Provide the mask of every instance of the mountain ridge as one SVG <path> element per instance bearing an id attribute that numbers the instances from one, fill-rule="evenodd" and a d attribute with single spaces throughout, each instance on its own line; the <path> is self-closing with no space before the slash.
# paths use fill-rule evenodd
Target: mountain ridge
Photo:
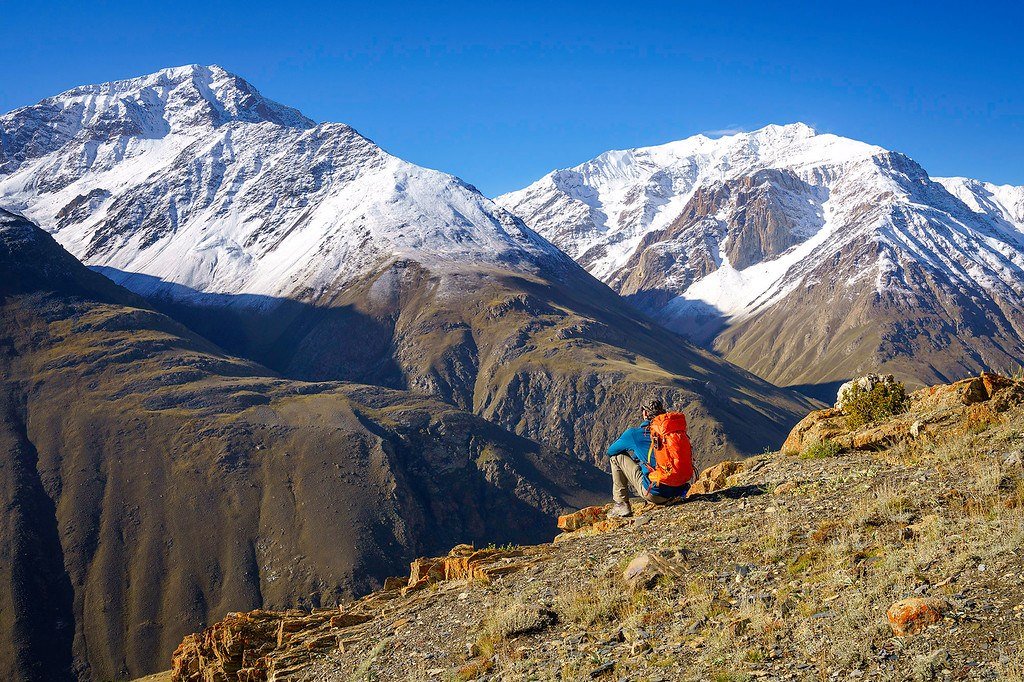
<path id="1" fill-rule="evenodd" d="M 291 109 L 266 100 L 247 82 L 214 66 L 168 69 L 143 77 L 75 89 L 0 117 L 8 159 L 26 158 L 16 167 L 0 166 L 0 200 L 50 229 L 68 249 L 91 264 L 147 275 L 211 294 L 309 295 L 288 288 L 290 281 L 314 288 L 345 283 L 390 258 L 414 256 L 437 265 L 471 257 L 512 261 L 543 257 L 555 263 L 562 255 L 458 178 L 398 160 L 343 123 L 315 124 Z M 67 130 L 48 123 L 56 107 L 82 113 L 82 123 Z M 159 210 L 140 215 L 136 206 L 153 200 L 154 194 L 164 198 Z M 201 256 L 201 261 L 183 273 L 178 267 L 185 252 Z M 189 195 L 187 183 L 198 183 L 207 197 Z M 59 131 L 48 138 L 37 131 L 51 128 Z M 29 133 L 43 142 L 23 140 Z M 291 250 L 277 249 L 287 239 Z M 22 167 L 33 160 L 40 168 Z"/>
<path id="2" fill-rule="evenodd" d="M 835 382 L 893 363 L 893 370 L 916 385 L 1007 365 L 1024 347 L 1023 291 L 1017 274 L 1024 263 L 1024 222 L 1020 222 L 1021 189 L 968 181 L 933 179 L 907 155 L 793 124 L 712 139 L 700 136 L 655 147 L 608 153 L 571 169 L 555 171 L 526 188 L 496 199 L 661 323 L 718 350 L 723 357 L 781 385 Z M 974 320 L 971 344 L 957 345 L 960 319 Z M 814 330 L 806 339 L 788 317 Z M 926 326 L 939 326 L 940 335 L 924 334 Z M 974 346 L 963 363 L 961 349 Z"/>

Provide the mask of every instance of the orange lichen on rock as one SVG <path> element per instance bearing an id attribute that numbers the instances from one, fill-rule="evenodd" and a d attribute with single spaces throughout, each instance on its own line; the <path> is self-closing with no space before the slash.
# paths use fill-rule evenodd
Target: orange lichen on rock
<path id="1" fill-rule="evenodd" d="M 901 600 L 893 604 L 887 611 L 887 617 L 893 632 L 897 636 L 906 636 L 918 633 L 930 625 L 941 621 L 948 607 L 946 602 L 938 598 L 922 597 L 915 597 Z"/>
<path id="2" fill-rule="evenodd" d="M 591 525 L 601 520 L 605 519 L 607 508 L 602 506 L 590 506 L 573 513 L 560 516 L 556 526 L 564 531 L 573 531 L 583 527 Z"/>

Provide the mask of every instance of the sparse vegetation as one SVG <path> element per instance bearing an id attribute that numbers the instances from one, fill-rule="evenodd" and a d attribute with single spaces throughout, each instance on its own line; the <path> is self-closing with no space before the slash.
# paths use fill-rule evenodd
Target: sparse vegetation
<path id="1" fill-rule="evenodd" d="M 833 457 L 841 453 L 842 449 L 840 444 L 834 440 L 830 439 L 823 439 L 811 442 L 800 452 L 800 457 L 804 459 L 819 459 Z"/>
<path id="2" fill-rule="evenodd" d="M 557 615 L 553 611 L 539 606 L 516 601 L 507 607 L 493 611 L 489 616 L 485 628 L 487 635 L 494 640 L 501 641 L 507 640 L 513 637 L 542 630 L 557 622 Z"/>
<path id="3" fill-rule="evenodd" d="M 1024 573 L 1024 469 L 1020 463 L 1024 409 L 1002 413 L 983 434 L 965 428 L 966 405 L 938 431 L 885 448 L 810 459 L 769 455 L 754 473 L 737 474 L 753 494 L 658 509 L 638 509 L 636 519 L 604 534 L 570 536 L 552 545 L 528 571 L 480 586 L 445 585 L 414 607 L 431 628 L 416 628 L 417 647 L 406 647 L 405 654 L 415 659 L 417 650 L 443 651 L 443 661 L 432 653 L 426 670 L 445 668 L 449 680 L 523 680 L 656 679 L 757 680 L 773 675 L 785 679 L 959 679 L 979 671 L 972 679 L 1024 681 L 1024 662 L 1019 653 L 1022 604 L 1018 587 Z M 951 614 L 919 635 L 895 639 L 885 613 L 895 601 L 917 595 L 947 600 Z M 665 559 L 640 580 L 626 581 L 623 570 L 643 551 Z M 467 614 L 487 613 L 469 657 L 459 640 Z M 549 603 L 558 620 L 532 630 L 533 617 Z M 383 670 L 400 658 L 379 662 Z"/>
<path id="4" fill-rule="evenodd" d="M 847 416 L 847 424 L 850 429 L 854 429 L 864 425 L 884 420 L 906 411 L 909 403 L 904 384 L 900 382 L 893 383 L 878 383 L 870 389 L 865 389 L 855 384 L 848 389 L 843 410 Z"/>
<path id="5" fill-rule="evenodd" d="M 554 607 L 560 619 L 585 627 L 589 627 L 599 623 L 613 620 L 628 603 L 627 598 L 619 584 L 605 580 L 595 579 L 560 595 L 556 600 Z"/>

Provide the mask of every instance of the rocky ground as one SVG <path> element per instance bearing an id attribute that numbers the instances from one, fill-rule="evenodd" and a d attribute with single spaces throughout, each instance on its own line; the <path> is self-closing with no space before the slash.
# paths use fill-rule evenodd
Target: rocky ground
<path id="1" fill-rule="evenodd" d="M 1021 463 L 1024 444 L 1024 382 L 987 377 L 914 393 L 907 415 L 845 432 L 835 410 L 814 412 L 795 429 L 786 450 L 749 459 L 715 492 L 693 495 L 683 504 L 660 509 L 635 504 L 636 516 L 618 525 L 588 514 L 581 527 L 547 545 L 479 551 L 458 547 L 450 557 L 414 563 L 412 574 L 339 611 L 304 614 L 239 614 L 184 643 L 175 662 L 175 679 L 416 680 L 826 680 L 1024 679 L 1024 470 Z M 269 619 L 274 623 L 259 635 L 253 628 Z"/>

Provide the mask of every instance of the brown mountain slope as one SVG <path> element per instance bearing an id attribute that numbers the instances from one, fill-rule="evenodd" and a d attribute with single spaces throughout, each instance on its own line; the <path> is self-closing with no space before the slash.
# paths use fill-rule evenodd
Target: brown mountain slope
<path id="1" fill-rule="evenodd" d="M 188 307 L 162 302 L 168 312 L 236 353 L 255 359 L 288 376 L 309 380 L 346 379 L 426 392 L 502 425 L 519 434 L 589 461 L 602 462 L 605 446 L 636 419 L 636 406 L 648 395 L 657 395 L 689 415 L 698 456 L 704 463 L 757 452 L 764 444 L 751 433 L 780 444 L 790 426 L 812 405 L 796 393 L 776 388 L 651 322 L 568 259 L 557 268 L 543 268 L 532 274 L 495 266 L 459 266 L 436 272 L 407 259 L 394 262 L 372 276 L 308 303 L 269 300 L 265 306 Z"/>
<path id="2" fill-rule="evenodd" d="M 809 282 L 754 316 L 732 324 L 715 339 L 714 346 L 724 357 L 779 385 L 803 385 L 812 396 L 824 397 L 844 379 L 883 369 L 916 388 L 939 381 L 950 381 L 991 368 L 1009 370 L 1018 366 L 1024 349 L 1017 331 L 1023 324 L 1020 308 L 999 296 L 988 299 L 974 296 L 941 272 L 928 268 L 899 252 L 890 254 L 909 287 L 890 286 L 881 291 L 852 289 L 844 285 L 846 273 L 857 269 L 857 264 L 874 262 L 885 249 L 869 241 L 854 241 L 843 247 L 830 261 L 809 269 L 803 274 Z"/>
<path id="3" fill-rule="evenodd" d="M 6 512 L 0 522 L 0 678 L 15 680 L 107 679 L 150 673 L 184 636 L 233 609 L 330 604 L 373 588 L 419 553 L 434 552 L 462 541 L 515 542 L 551 536 L 543 520 L 567 505 L 591 498 L 606 482 L 598 471 L 434 399 L 382 388 L 342 383 L 305 383 L 277 378 L 260 366 L 231 357 L 80 264 L 35 226 L 9 213 L 0 213 L 0 440 L 0 493 Z"/>

